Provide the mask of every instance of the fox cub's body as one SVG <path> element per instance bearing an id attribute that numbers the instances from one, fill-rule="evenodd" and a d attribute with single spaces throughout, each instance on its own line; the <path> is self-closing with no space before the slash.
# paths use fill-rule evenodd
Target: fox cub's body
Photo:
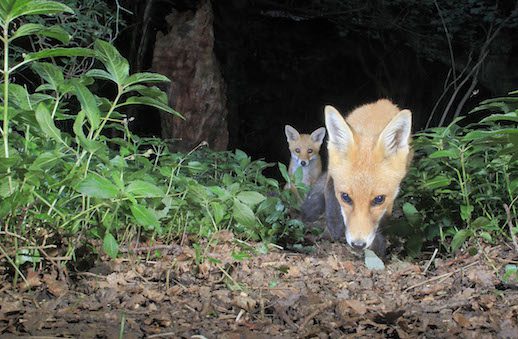
<path id="1" fill-rule="evenodd" d="M 293 175 L 298 168 L 302 168 L 302 182 L 307 185 L 310 186 L 314 184 L 321 174 L 322 168 L 321 158 L 319 153 L 321 145 L 326 133 L 324 126 L 314 131 L 310 134 L 300 134 L 296 129 L 289 125 L 285 125 L 285 132 L 289 146 L 291 157 L 289 168 L 289 174 Z"/>
<path id="2" fill-rule="evenodd" d="M 411 114 L 410 110 L 401 110 L 389 100 L 381 100 L 360 107 L 351 112 L 345 120 L 333 106 L 325 106 L 325 117 L 328 136 L 329 170 L 315 184 L 302 206 L 303 218 L 309 221 L 316 220 L 325 210 L 328 231 L 335 240 L 346 238 L 348 244 L 357 249 L 371 248 L 380 255 L 384 255 L 385 243 L 382 235 L 378 233 L 378 226 L 384 215 L 391 214 L 394 200 L 398 193 L 400 183 L 406 174 L 411 157 L 410 144 Z"/>

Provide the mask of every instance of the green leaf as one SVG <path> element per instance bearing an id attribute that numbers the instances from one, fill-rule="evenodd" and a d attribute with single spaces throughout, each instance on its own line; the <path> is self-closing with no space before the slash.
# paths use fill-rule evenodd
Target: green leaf
<path id="1" fill-rule="evenodd" d="M 162 189 L 153 184 L 152 183 L 140 180 L 131 181 L 126 187 L 125 191 L 138 197 L 152 198 L 155 197 L 162 197 L 165 195 Z"/>
<path id="2" fill-rule="evenodd" d="M 266 199 L 266 197 L 260 193 L 253 191 L 243 191 L 239 193 L 238 192 L 237 198 L 242 202 L 248 205 L 248 206 L 252 207 L 260 203 Z"/>
<path id="3" fill-rule="evenodd" d="M 111 233 L 107 232 L 106 233 L 103 240 L 103 249 L 107 255 L 108 254 L 111 258 L 115 259 L 116 258 L 119 251 L 119 245 L 117 241 L 114 236 Z"/>
<path id="4" fill-rule="evenodd" d="M 476 218 L 471 224 L 471 227 L 474 229 L 482 229 L 491 224 L 491 220 L 490 220 L 486 217 L 481 216 L 481 217 Z"/>
<path id="5" fill-rule="evenodd" d="M 128 105 L 145 105 L 155 107 L 162 110 L 177 116 L 183 119 L 183 116 L 179 113 L 177 112 L 166 104 L 154 98 L 147 97 L 133 96 L 134 97 L 129 97 L 125 102 L 117 105 L 117 107 L 127 106 Z"/>
<path id="6" fill-rule="evenodd" d="M 34 15 L 51 15 L 65 12 L 70 13 L 74 13 L 70 7 L 55 1 L 39 0 L 2 0 L 0 3 L 0 18 L 5 22 L 9 22 L 21 16 Z"/>
<path id="7" fill-rule="evenodd" d="M 210 204 L 215 223 L 218 224 L 223 220 L 226 214 L 226 210 L 223 206 L 223 205 L 218 202 L 213 202 Z"/>
<path id="8" fill-rule="evenodd" d="M 410 203 L 407 202 L 402 205 L 403 212 L 407 220 L 408 220 L 410 224 L 415 225 L 419 222 L 421 221 L 421 216 L 415 206 Z"/>
<path id="9" fill-rule="evenodd" d="M 58 40 L 64 44 L 66 44 L 70 41 L 71 37 L 61 26 L 56 25 L 49 27 L 44 26 L 40 24 L 29 23 L 23 25 L 14 33 L 10 39 L 12 41 L 18 38 L 25 36 L 33 35 L 49 37 Z"/>
<path id="10" fill-rule="evenodd" d="M 114 78 L 111 74 L 104 70 L 98 69 L 91 69 L 93 70 L 89 70 L 85 75 L 85 76 L 102 79 L 111 81 L 116 82 L 116 78 Z"/>
<path id="11" fill-rule="evenodd" d="M 452 252 L 454 252 L 459 249 L 462 245 L 468 238 L 468 237 L 472 235 L 470 231 L 466 229 L 462 229 L 457 232 L 454 236 L 451 243 L 451 248 Z"/>
<path id="12" fill-rule="evenodd" d="M 96 56 L 104 65 L 111 76 L 111 79 L 115 81 L 119 86 L 123 86 L 125 83 L 129 75 L 129 65 L 126 59 L 122 57 L 118 51 L 113 45 L 108 42 L 101 40 L 96 40 L 94 44 L 94 48 Z"/>
<path id="13" fill-rule="evenodd" d="M 37 74 L 49 84 L 50 84 L 53 91 L 58 91 L 58 87 L 64 83 L 64 77 L 61 68 L 55 65 L 50 63 L 46 63 L 34 62 L 31 67 Z"/>
<path id="14" fill-rule="evenodd" d="M 435 189 L 443 187 L 449 186 L 451 182 L 451 178 L 441 175 L 436 176 L 436 177 L 429 179 L 424 182 L 424 187 L 428 189 Z"/>
<path id="15" fill-rule="evenodd" d="M 170 82 L 170 80 L 165 76 L 161 74 L 155 73 L 141 72 L 143 73 L 138 73 L 130 75 L 126 80 L 123 85 L 126 87 L 136 84 L 141 83 L 157 83 Z"/>
<path id="16" fill-rule="evenodd" d="M 57 48 L 47 49 L 36 52 L 26 54 L 24 58 L 25 61 L 32 61 L 41 59 L 46 58 L 56 57 L 75 56 L 90 57 L 94 57 L 95 55 L 94 51 L 85 48 L 75 47 L 73 48 Z"/>
<path id="17" fill-rule="evenodd" d="M 369 249 L 365 249 L 364 251 L 365 255 L 365 260 L 364 258 L 365 265 L 368 269 L 373 270 L 384 270 L 385 267 L 383 262 L 373 251 Z"/>
<path id="18" fill-rule="evenodd" d="M 81 105 L 82 110 L 86 113 L 86 116 L 91 127 L 95 131 L 99 127 L 100 123 L 100 113 L 95 97 L 87 87 L 78 81 L 74 81 L 73 83 L 75 91 L 74 92 Z"/>
<path id="19" fill-rule="evenodd" d="M 87 177 L 80 182 L 75 190 L 89 197 L 96 198 L 105 199 L 109 199 L 117 197 L 119 191 L 116 185 L 115 185 L 109 180 L 99 175 L 94 173 L 89 173 Z"/>
<path id="20" fill-rule="evenodd" d="M 440 150 L 436 151 L 429 155 L 429 158 L 433 159 L 446 157 L 452 159 L 457 159 L 459 156 L 459 151 L 456 149 L 449 149 L 445 150 Z"/>
<path id="21" fill-rule="evenodd" d="M 9 102 L 13 103 L 16 107 L 27 111 L 34 110 L 31 103 L 30 96 L 25 87 L 15 84 L 11 83 L 8 85 L 9 91 Z M 1 89 L 3 94 L 3 85 L 5 84 L 0 84 Z"/>
<path id="22" fill-rule="evenodd" d="M 291 181 L 290 176 L 288 172 L 288 170 L 285 164 L 278 162 L 278 166 L 282 176 L 287 183 L 290 183 Z"/>
<path id="23" fill-rule="evenodd" d="M 133 216 L 136 222 L 147 230 L 158 230 L 160 227 L 160 222 L 152 211 L 146 207 L 137 203 L 133 203 L 130 207 Z"/>
<path id="24" fill-rule="evenodd" d="M 483 231 L 485 232 L 481 232 L 480 231 L 479 236 L 487 242 L 491 243 L 493 240 L 493 239 L 490 233 Z"/>
<path id="25" fill-rule="evenodd" d="M 69 145 L 62 139 L 60 130 L 56 127 L 52 118 L 49 110 L 44 103 L 40 103 L 37 108 L 35 114 L 36 119 L 40 127 L 47 137 L 49 137 L 60 143 L 64 144 L 65 146 Z"/>
<path id="26" fill-rule="evenodd" d="M 252 210 L 246 205 L 237 200 L 238 199 L 234 200 L 233 209 L 233 216 L 236 221 L 246 227 L 253 227 L 257 225 L 257 222 L 254 214 Z"/>
<path id="27" fill-rule="evenodd" d="M 460 208 L 460 215 L 462 219 L 462 220 L 466 221 L 470 219 L 471 217 L 472 211 L 473 213 L 474 207 L 471 205 L 461 205 Z"/>

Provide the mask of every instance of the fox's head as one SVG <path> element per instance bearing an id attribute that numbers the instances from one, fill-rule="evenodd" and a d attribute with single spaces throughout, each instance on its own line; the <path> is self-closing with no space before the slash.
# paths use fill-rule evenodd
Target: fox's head
<path id="1" fill-rule="evenodd" d="M 379 223 L 383 216 L 392 212 L 393 203 L 398 193 L 400 183 L 405 176 L 410 158 L 410 146 L 411 114 L 409 110 L 400 110 L 388 100 L 381 100 L 374 104 L 363 106 L 350 114 L 346 121 L 333 106 L 325 106 L 325 117 L 327 130 L 329 134 L 328 150 L 329 154 L 329 174 L 332 178 L 336 197 L 340 205 L 340 210 L 346 229 L 346 240 L 353 248 L 362 249 L 370 246 L 375 238 Z"/>
<path id="2" fill-rule="evenodd" d="M 285 132 L 292 158 L 296 160 L 297 164 L 304 167 L 308 165 L 311 160 L 319 156 L 320 148 L 326 133 L 325 127 L 322 127 L 317 129 L 310 134 L 300 134 L 296 129 L 289 125 L 285 125 Z"/>

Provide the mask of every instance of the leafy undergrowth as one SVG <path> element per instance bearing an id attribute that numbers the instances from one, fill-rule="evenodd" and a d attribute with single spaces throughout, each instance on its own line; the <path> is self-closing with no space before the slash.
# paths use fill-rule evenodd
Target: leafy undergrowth
<path id="1" fill-rule="evenodd" d="M 244 245 L 227 230 L 215 234 L 213 245 L 202 243 L 203 255 L 215 260 L 202 260 L 187 238 L 182 245 L 153 245 L 143 251 L 161 250 L 162 257 L 136 255 L 138 248 L 128 252 L 127 258 L 112 260 L 104 257 L 85 272 L 63 272 L 53 265 L 44 273 L 34 271 L 27 276 L 33 288 L 18 293 L 4 287 L 0 292 L 0 338 L 21 335 L 115 338 L 165 337 L 262 338 L 368 336 L 401 338 L 410 337 L 440 337 L 461 335 L 479 337 L 518 337 L 518 287 L 514 276 L 503 280 L 505 267 L 517 262 L 518 254 L 505 245 L 483 247 L 477 255 L 460 254 L 454 259 L 435 258 L 429 266 L 429 254 L 411 264 L 392 258 L 384 271 L 369 271 L 349 248 L 342 244 L 322 242 L 316 246 L 316 252 L 310 255 L 287 252 L 274 247 L 266 254 L 260 254 L 242 261 L 234 255 Z"/>

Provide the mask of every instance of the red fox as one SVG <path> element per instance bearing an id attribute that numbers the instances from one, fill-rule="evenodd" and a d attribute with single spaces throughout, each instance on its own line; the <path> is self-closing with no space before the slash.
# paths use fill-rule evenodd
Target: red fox
<path id="1" fill-rule="evenodd" d="M 344 119 L 333 106 L 325 106 L 325 122 L 329 137 L 328 145 L 329 161 L 328 172 L 323 174 L 314 186 L 301 206 L 303 221 L 315 221 L 325 210 L 328 231 L 334 240 L 345 239 L 349 245 L 356 249 L 372 248 L 378 255 L 385 256 L 385 242 L 383 237 L 378 231 L 379 222 L 385 214 L 390 215 L 402 180 L 406 174 L 411 158 L 410 138 L 412 114 L 409 110 L 401 110 L 389 100 L 383 99 L 370 104 L 364 105 L 354 110 Z"/>
<path id="2" fill-rule="evenodd" d="M 326 132 L 325 128 L 323 127 L 317 129 L 310 134 L 300 134 L 296 129 L 289 125 L 285 125 L 285 131 L 291 155 L 291 158 L 289 166 L 289 174 L 292 175 L 300 166 L 302 169 L 302 182 L 307 185 L 310 186 L 314 184 L 321 174 L 322 168 L 321 158 L 319 153 L 321 145 L 325 136 Z M 290 188 L 288 184 L 286 188 Z"/>

